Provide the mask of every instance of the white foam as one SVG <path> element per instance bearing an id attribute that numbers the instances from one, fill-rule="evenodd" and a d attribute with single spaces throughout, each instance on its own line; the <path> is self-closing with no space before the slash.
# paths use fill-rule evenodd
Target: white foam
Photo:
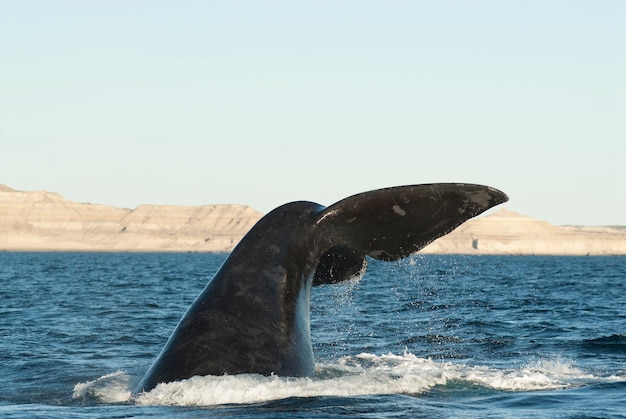
<path id="1" fill-rule="evenodd" d="M 335 396 L 344 397 L 380 394 L 407 394 L 416 395 L 426 393 L 435 386 L 462 382 L 503 391 L 526 391 L 558 389 L 578 386 L 593 382 L 622 380 L 626 377 L 615 377 L 599 378 L 573 367 L 570 362 L 562 360 L 543 360 L 514 369 L 499 369 L 483 366 L 471 366 L 416 357 L 411 353 L 378 355 L 364 353 L 356 356 L 347 356 L 332 364 L 318 364 L 316 378 L 294 378 L 251 374 L 195 377 L 177 382 L 160 384 L 151 391 L 135 396 L 134 401 L 140 405 L 159 405 L 204 406 L 225 404 L 254 403 L 297 397 Z M 100 402 L 125 402 L 131 399 L 127 375 L 117 372 L 87 383 L 77 384 L 74 390 L 74 397 L 85 397 L 100 398 Z"/>
<path id="2" fill-rule="evenodd" d="M 107 374 L 95 380 L 76 384 L 73 391 L 73 399 L 80 399 L 94 400 L 103 403 L 119 403 L 128 401 L 131 397 L 131 391 L 129 386 L 130 376 L 120 370 L 113 373 Z"/>

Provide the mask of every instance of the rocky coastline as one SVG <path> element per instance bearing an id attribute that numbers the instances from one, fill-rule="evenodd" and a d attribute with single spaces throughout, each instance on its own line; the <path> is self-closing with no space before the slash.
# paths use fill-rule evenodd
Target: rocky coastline
<path id="1" fill-rule="evenodd" d="M 89 203 L 78 203 L 65 199 L 60 194 L 44 191 L 22 192 L 0 184 L 0 251 L 67 251 L 140 252 L 230 252 L 245 234 L 263 215 L 249 206 L 237 205 L 176 206 L 172 205 L 141 205 L 133 210 Z M 514 212 L 505 207 L 467 222 L 448 235 L 435 241 L 420 252 L 430 254 L 561 255 L 626 255 L 626 227 L 556 226 Z"/>

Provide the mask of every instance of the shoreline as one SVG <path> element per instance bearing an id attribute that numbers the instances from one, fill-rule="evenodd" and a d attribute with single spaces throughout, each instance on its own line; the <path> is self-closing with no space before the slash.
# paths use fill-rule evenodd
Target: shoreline
<path id="1" fill-rule="evenodd" d="M 182 253 L 230 253 L 241 239 L 264 214 L 244 205 L 204 205 L 200 206 L 144 205 L 131 209 L 88 203 L 77 203 L 63 198 L 60 194 L 43 191 L 21 192 L 0 184 L 0 251 L 17 252 Z M 420 254 L 569 256 L 615 256 L 626 255 L 626 227 L 557 226 L 511 211 L 505 206 L 467 221 L 452 232 L 436 240 L 417 253 Z"/>
<path id="2" fill-rule="evenodd" d="M 48 250 L 41 250 L 5 249 L 0 249 L 0 253 L 17 253 L 24 254 L 28 253 L 39 254 L 116 254 L 222 254 L 229 255 L 232 251 L 204 251 L 182 250 L 77 250 Z M 553 257 L 570 258 L 585 258 L 583 257 L 603 258 L 624 257 L 626 254 L 617 253 L 587 254 L 567 254 L 547 253 L 543 254 L 519 253 L 445 253 L 425 252 L 419 251 L 408 257 L 419 256 L 441 256 L 445 257 L 449 256 L 488 257 L 511 257 L 548 258 Z"/>

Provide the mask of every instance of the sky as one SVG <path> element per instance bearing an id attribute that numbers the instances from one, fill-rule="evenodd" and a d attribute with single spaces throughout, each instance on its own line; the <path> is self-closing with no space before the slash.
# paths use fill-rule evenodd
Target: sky
<path id="1" fill-rule="evenodd" d="M 481 183 L 501 189 L 510 196 L 507 209 L 558 225 L 626 225 L 626 1 L 429 1 L 278 1 L 0 0 L 0 182 L 17 190 L 54 190 L 70 200 L 133 208 L 142 204 L 245 204 L 265 213 L 288 201 L 307 200 L 327 205 L 358 192 L 396 185 L 444 182 Z"/>

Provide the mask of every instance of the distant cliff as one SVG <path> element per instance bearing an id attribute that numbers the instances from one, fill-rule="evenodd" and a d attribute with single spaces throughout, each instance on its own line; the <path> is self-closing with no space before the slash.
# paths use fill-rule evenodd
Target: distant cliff
<path id="1" fill-rule="evenodd" d="M 230 251 L 247 231 L 261 218 L 262 214 L 247 206 L 234 205 L 184 206 L 167 206 L 143 205 L 131 210 L 102 205 L 72 202 L 55 193 L 42 191 L 22 192 L 0 185 L 0 250 L 33 250 L 56 251 L 66 250 L 95 251 Z"/>
<path id="2" fill-rule="evenodd" d="M 465 223 L 448 235 L 437 240 L 423 250 L 423 253 L 474 254 L 509 254 L 532 255 L 626 255 L 626 229 L 622 228 L 602 227 L 559 227 L 502 208 L 491 214 L 473 219 Z"/>
<path id="3" fill-rule="evenodd" d="M 143 205 L 131 210 L 102 205 L 71 202 L 58 194 L 43 191 L 27 192 L 16 191 L 0 184 L 0 250 L 27 251 L 178 251 L 223 252 L 231 251 L 241 238 L 264 215 L 247 206 L 235 205 L 181 206 Z M 626 254 L 626 229 L 606 227 L 559 227 L 518 214 L 504 208 L 485 216 L 470 220 L 448 235 L 437 240 L 424 249 L 421 253 L 478 254 L 593 255 Z"/>

